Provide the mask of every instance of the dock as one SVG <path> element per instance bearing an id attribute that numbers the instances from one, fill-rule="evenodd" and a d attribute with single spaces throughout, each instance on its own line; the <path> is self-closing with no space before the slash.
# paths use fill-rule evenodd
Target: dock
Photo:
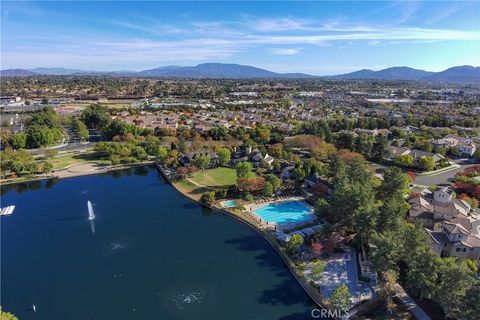
<path id="1" fill-rule="evenodd" d="M 0 216 L 7 216 L 12 214 L 15 208 L 15 206 L 13 205 L 9 206 L 8 206 L 0 209 Z"/>

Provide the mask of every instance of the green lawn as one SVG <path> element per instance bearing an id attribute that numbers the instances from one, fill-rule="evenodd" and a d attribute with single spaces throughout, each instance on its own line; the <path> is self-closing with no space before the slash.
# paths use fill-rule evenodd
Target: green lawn
<path id="1" fill-rule="evenodd" d="M 208 187 L 228 186 L 236 183 L 236 170 L 234 169 L 222 167 L 217 167 L 219 168 L 210 169 L 203 171 L 199 171 L 194 174 L 191 180 L 201 185 Z"/>
<path id="2" fill-rule="evenodd" d="M 84 154 L 80 155 L 68 154 L 67 155 L 63 155 L 55 157 L 50 161 L 54 164 L 53 165 L 55 170 L 63 169 L 64 168 L 74 164 L 92 163 L 105 164 L 109 164 L 109 161 L 96 159 L 94 154 Z"/>

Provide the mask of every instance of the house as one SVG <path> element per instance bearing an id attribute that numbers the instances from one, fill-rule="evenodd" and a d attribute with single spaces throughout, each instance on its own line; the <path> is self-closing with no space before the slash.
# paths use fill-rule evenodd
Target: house
<path id="1" fill-rule="evenodd" d="M 433 251 L 440 256 L 451 256 L 467 258 L 475 260 L 480 260 L 480 216 L 470 214 L 471 207 L 465 200 L 455 199 L 453 189 L 449 186 L 439 186 L 433 193 L 423 195 L 409 200 L 411 207 L 409 213 L 409 219 L 412 221 L 418 221 L 422 222 L 429 237 L 428 238 Z"/>
<path id="2" fill-rule="evenodd" d="M 388 147 L 390 154 L 390 159 L 393 159 L 399 156 L 404 155 L 410 154 L 411 150 L 407 148 L 402 147 L 398 147 L 390 146 Z"/>
<path id="3" fill-rule="evenodd" d="M 472 157 L 475 152 L 477 148 L 475 144 L 472 139 L 468 138 L 461 137 L 453 134 L 450 134 L 441 139 L 434 139 L 430 141 L 435 147 L 442 147 L 446 148 L 451 147 L 457 147 L 458 151 L 459 151 L 460 155 L 465 156 Z"/>

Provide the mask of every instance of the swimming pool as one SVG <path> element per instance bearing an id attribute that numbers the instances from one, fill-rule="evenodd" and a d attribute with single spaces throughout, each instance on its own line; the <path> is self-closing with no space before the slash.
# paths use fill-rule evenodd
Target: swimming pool
<path id="1" fill-rule="evenodd" d="M 313 209 L 308 206 L 300 201 L 293 200 L 291 201 L 287 201 L 267 204 L 254 210 L 254 213 L 264 220 L 268 222 L 273 222 L 277 224 L 296 223 L 311 220 L 314 218 Z"/>
<path id="2" fill-rule="evenodd" d="M 226 208 L 231 208 L 237 206 L 237 204 L 235 200 L 230 200 L 222 202 L 222 206 Z"/>

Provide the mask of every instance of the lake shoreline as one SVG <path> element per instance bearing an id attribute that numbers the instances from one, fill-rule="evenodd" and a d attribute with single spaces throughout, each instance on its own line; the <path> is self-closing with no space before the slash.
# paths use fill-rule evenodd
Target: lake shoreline
<path id="1" fill-rule="evenodd" d="M 50 175 L 39 175 L 31 177 L 24 179 L 19 178 L 1 181 L 0 182 L 0 186 L 11 185 L 13 184 L 30 182 L 43 180 L 58 179 L 64 179 L 106 173 L 113 171 L 122 170 L 142 166 L 147 166 L 155 164 L 153 161 L 145 161 L 138 163 L 133 163 L 117 165 L 106 165 L 90 164 L 72 165 L 66 168 L 59 170 L 55 172 Z M 71 170 L 71 168 L 77 166 L 84 166 L 77 170 Z"/>

